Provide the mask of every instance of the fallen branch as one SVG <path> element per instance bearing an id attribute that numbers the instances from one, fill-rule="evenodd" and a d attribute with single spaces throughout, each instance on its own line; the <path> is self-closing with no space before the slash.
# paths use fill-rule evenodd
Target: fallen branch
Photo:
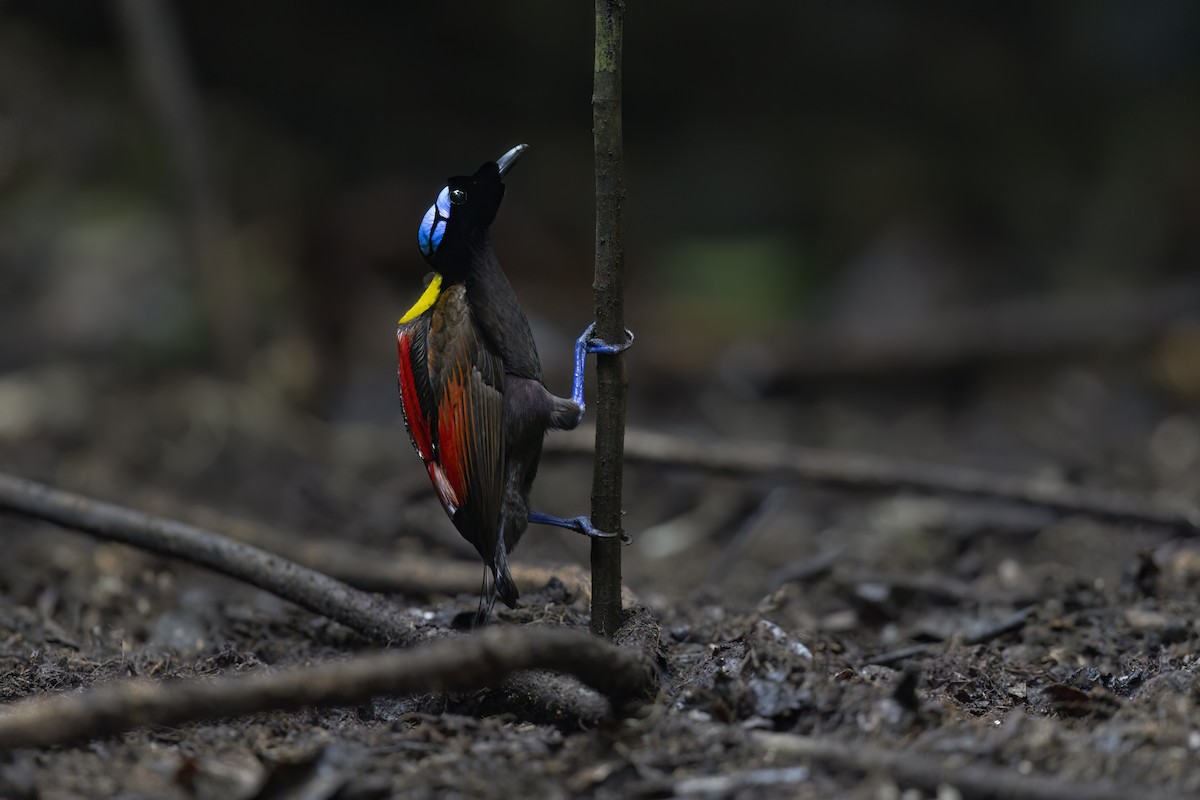
<path id="1" fill-rule="evenodd" d="M 1028 506 L 1048 509 L 1063 515 L 1081 515 L 1103 520 L 1165 527 L 1191 536 L 1200 535 L 1200 509 L 1181 503 L 1160 502 L 1129 492 L 1081 487 L 1050 479 L 1033 479 L 949 465 L 873 455 L 842 453 L 799 447 L 785 447 L 755 442 L 686 437 L 632 429 L 627 436 L 624 453 L 626 462 L 701 470 L 734 476 L 763 475 L 859 490 L 892 491 L 905 488 L 936 494 L 954 494 L 997 499 Z M 591 455 L 590 430 L 581 430 L 547 440 L 546 452 L 579 455 Z"/>
<path id="2" fill-rule="evenodd" d="M 692 795 L 699 795 L 707 797 L 730 797 L 743 790 L 782 786 L 791 786 L 808 781 L 810 771 L 806 766 L 794 767 L 766 768 L 738 771 L 713 775 L 695 776 L 676 781 L 669 786 L 670 796 L 681 797 Z"/>
<path id="3" fill-rule="evenodd" d="M 568 673 L 604 695 L 618 712 L 644 698 L 656 683 L 653 662 L 642 653 L 621 648 L 584 633 L 559 629 L 489 629 L 479 635 L 426 645 L 409 650 L 374 653 L 334 663 L 218 679 L 175 682 L 126 681 L 81 692 L 23 701 L 4 710 L 0 717 L 0 748 L 45 747 L 112 735 L 147 725 L 174 726 L 189 722 L 270 711 L 362 703 L 377 695 L 463 691 L 492 686 L 518 670 L 545 669 Z"/>
<path id="4" fill-rule="evenodd" d="M 233 577 L 342 624 L 379 644 L 409 646 L 448 634 L 443 630 L 419 627 L 388 602 L 281 557 L 197 527 L 55 489 L 31 481 L 0 473 L 0 510 L 31 518 L 44 520 L 108 540 L 128 544 L 153 553 L 174 557 Z M 498 694 L 520 699 L 525 715 L 592 726 L 602 715 L 575 683 L 547 672 L 515 674 L 497 688 Z"/>
<path id="5" fill-rule="evenodd" d="M 340 623 L 378 643 L 412 646 L 423 638 L 392 604 L 279 556 L 190 525 L 74 494 L 10 475 L 0 474 L 0 510 L 49 522 L 105 539 L 202 566 L 260 588 L 310 611 Z"/>
<path id="6" fill-rule="evenodd" d="M 1134 797 L 1144 800 L 1164 800 L 1194 796 L 1189 794 L 1156 791 L 1143 785 L 1121 785 L 1111 781 L 1084 783 L 1069 778 L 1022 775 L 1010 767 L 996 767 L 967 763 L 953 756 L 937 758 L 908 750 L 891 751 L 859 742 L 844 742 L 826 737 L 819 738 L 780 733 L 756 732 L 751 735 L 756 743 L 774 755 L 797 757 L 838 769 L 856 772 L 886 774 L 901 784 L 910 784 L 936 794 L 942 786 L 955 787 L 962 797 L 998 800 L 1126 800 Z"/>
<path id="7" fill-rule="evenodd" d="M 1036 607 L 1031 605 L 973 632 L 965 633 L 951 637 L 951 641 L 956 639 L 968 646 L 982 644 L 1003 635 L 1020 629 L 1024 626 Z M 865 664 L 888 666 L 913 657 L 930 653 L 945 647 L 946 641 L 915 644 L 901 648 L 866 659 Z"/>
<path id="8" fill-rule="evenodd" d="M 439 558 L 372 547 L 343 539 L 326 539 L 283 532 L 247 518 L 231 516 L 203 506 L 180 505 L 158 493 L 144 500 L 159 512 L 204 528 L 219 530 L 228 537 L 286 557 L 299 564 L 314 569 L 361 590 L 425 598 L 440 595 L 477 594 L 480 580 L 480 567 L 477 560 L 468 561 L 450 558 Z M 510 564 L 515 583 L 523 594 L 538 591 L 554 580 L 560 581 L 570 593 L 587 601 L 591 596 L 590 574 L 579 565 L 540 566 L 519 564 Z M 622 588 L 625 605 L 636 604 L 637 596 L 626 587 Z"/>

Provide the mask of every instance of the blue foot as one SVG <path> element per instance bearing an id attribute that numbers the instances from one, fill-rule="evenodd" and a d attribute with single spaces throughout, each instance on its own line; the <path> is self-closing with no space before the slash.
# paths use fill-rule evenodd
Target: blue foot
<path id="1" fill-rule="evenodd" d="M 572 399 L 580 408 L 580 418 L 582 418 L 584 406 L 584 377 L 586 354 L 593 353 L 611 355 L 622 352 L 630 347 L 634 340 L 634 334 L 626 329 L 627 339 L 623 344 L 612 344 L 593 337 L 595 323 L 592 323 L 577 340 L 575 347 L 575 354 Z"/>
<path id="2" fill-rule="evenodd" d="M 627 337 L 626 341 L 620 344 L 612 344 L 604 341 L 594 336 L 595 323 L 591 323 L 579 339 L 584 342 L 586 351 L 590 353 L 615 354 L 628 349 L 633 343 L 635 336 L 627 328 L 625 332 Z"/>
<path id="3" fill-rule="evenodd" d="M 530 523 L 549 525 L 572 530 L 594 538 L 616 538 L 619 534 L 600 531 L 593 526 L 588 516 L 579 516 L 571 518 L 563 518 L 536 511 L 529 511 L 528 518 Z"/>

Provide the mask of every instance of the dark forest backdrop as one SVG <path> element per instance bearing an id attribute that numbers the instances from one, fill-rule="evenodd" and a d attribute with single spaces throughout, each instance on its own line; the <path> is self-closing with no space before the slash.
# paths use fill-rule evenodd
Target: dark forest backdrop
<path id="1" fill-rule="evenodd" d="M 840 3 L 632 3 L 627 27 L 625 111 L 631 318 L 645 345 L 636 358 L 672 359 L 692 373 L 720 360 L 724 347 L 744 334 L 783 341 L 798 321 L 829 318 L 862 329 L 912 321 L 981 301 L 1043 293 L 1119 292 L 1194 276 L 1200 247 L 1200 8 L 1191 2 L 917 3 L 860 0 Z M 183 53 L 200 96 L 212 179 L 237 260 L 253 352 L 278 350 L 298 397 L 323 416 L 353 420 L 394 418 L 393 399 L 375 385 L 391 369 L 390 328 L 425 273 L 414 243 L 417 221 L 444 179 L 525 140 L 534 148 L 513 179 L 496 235 L 500 253 L 536 321 L 552 376 L 565 377 L 567 336 L 587 322 L 592 230 L 590 133 L 591 7 L 575 3 L 217 2 L 175 3 Z M 190 201 L 171 162 L 171 144 L 147 103 L 114 5 L 76 0 L 0 3 L 0 256 L 5 324 L 0 365 L 14 369 L 52 358 L 98 357 L 156 369 L 215 363 L 186 222 Z"/>
<path id="2" fill-rule="evenodd" d="M 606 705 L 585 715 L 504 691 L 381 696 L 361 705 L 140 730 L 74 747 L 6 752 L 0 760 L 0 795 L 207 797 L 320 796 L 650 796 L 909 797 L 914 787 L 945 797 L 1197 797 L 1200 547 L 1195 539 L 1200 471 L 1200 2 L 628 1 L 624 72 L 629 350 L 624 583 L 643 612 L 632 639 L 662 661 L 661 692 L 643 718 L 600 728 Z M 438 638 L 476 609 L 479 559 L 448 522 L 403 431 L 395 387 L 394 323 L 422 288 L 416 226 L 444 181 L 527 141 L 493 232 L 498 253 L 531 317 L 551 390 L 566 392 L 571 342 L 592 315 L 592 4 L 556 0 L 479 3 L 0 0 L 0 470 L 219 530 L 387 596 L 376 607 L 387 625 Z M 179 562 L 6 515 L 0 518 L 0 702 L 125 680 L 226 677 L 344 659 L 371 646 L 349 630 L 268 594 Z M 500 636 L 587 625 L 584 538 L 537 529 L 512 557 L 524 605 L 496 613 Z M 532 498 L 544 512 L 575 515 L 588 508 L 590 437 L 551 435 Z"/>

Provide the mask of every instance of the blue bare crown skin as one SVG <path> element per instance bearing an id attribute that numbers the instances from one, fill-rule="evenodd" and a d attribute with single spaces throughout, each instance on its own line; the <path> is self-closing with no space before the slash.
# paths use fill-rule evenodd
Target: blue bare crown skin
<path id="1" fill-rule="evenodd" d="M 432 258 L 441 244 L 450 215 L 451 207 L 449 196 L 449 186 L 441 190 L 434 205 L 428 209 L 421 223 L 418 234 L 418 244 L 423 255 L 428 259 Z"/>

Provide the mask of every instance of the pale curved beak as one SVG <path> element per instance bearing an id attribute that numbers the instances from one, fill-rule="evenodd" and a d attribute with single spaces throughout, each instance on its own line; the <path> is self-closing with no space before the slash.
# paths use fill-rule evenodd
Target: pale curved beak
<path id="1" fill-rule="evenodd" d="M 518 144 L 509 150 L 496 161 L 500 176 L 504 177 L 523 153 L 530 148 L 528 144 Z"/>

